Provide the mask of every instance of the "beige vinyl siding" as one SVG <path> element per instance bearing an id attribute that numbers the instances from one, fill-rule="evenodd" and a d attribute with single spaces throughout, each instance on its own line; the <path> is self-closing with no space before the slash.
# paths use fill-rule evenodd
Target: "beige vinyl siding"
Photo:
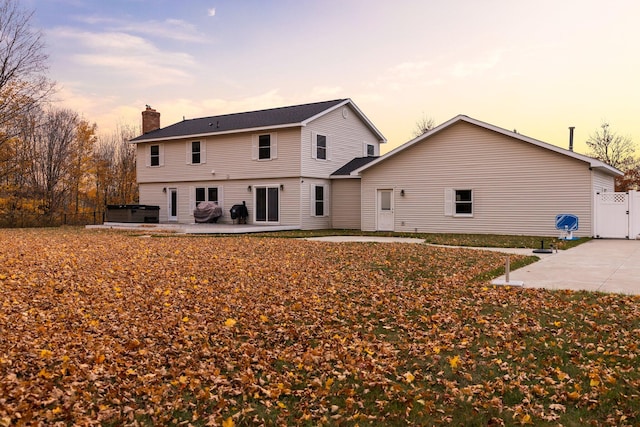
<path id="1" fill-rule="evenodd" d="M 336 179 L 332 181 L 331 208 L 332 228 L 337 229 L 361 229 L 361 224 L 360 179 Z"/>
<path id="2" fill-rule="evenodd" d="M 301 160 L 302 176 L 321 178 L 327 178 L 332 173 L 356 157 L 364 157 L 365 143 L 374 145 L 376 153 L 379 153 L 379 140 L 361 120 L 350 106 L 343 106 L 314 120 L 302 129 Z M 328 160 L 321 160 L 312 158 L 312 137 L 315 133 L 328 136 Z M 347 110 L 346 119 L 343 115 L 343 109 Z"/>
<path id="3" fill-rule="evenodd" d="M 487 233 L 525 235 L 556 235 L 555 216 L 561 213 L 578 214 L 581 226 L 577 235 L 584 236 L 590 234 L 592 193 L 589 164 L 467 123 L 461 122 L 363 172 L 362 177 L 362 229 L 374 230 L 376 226 L 376 189 L 393 187 L 395 191 L 395 231 L 449 233 Z M 445 189 L 473 190 L 473 217 L 444 216 Z M 404 197 L 400 196 L 400 190 L 405 190 Z"/>
<path id="4" fill-rule="evenodd" d="M 593 171 L 594 188 L 594 192 L 613 192 L 615 188 L 615 184 L 613 176 L 608 175 L 603 172 L 596 170 Z"/>
<path id="5" fill-rule="evenodd" d="M 331 181 L 327 180 L 308 178 L 303 178 L 300 183 L 300 221 L 301 229 L 307 230 L 316 229 L 327 229 L 331 228 L 331 193 L 332 195 Z M 315 196 L 314 192 L 315 186 L 324 186 L 325 190 L 325 216 L 319 217 L 312 215 L 314 206 Z"/>
<path id="6" fill-rule="evenodd" d="M 159 167 L 148 167 L 146 160 L 137 162 L 138 183 L 159 182 L 166 182 L 168 177 L 177 182 L 199 181 L 206 180 L 227 180 L 288 177 L 300 176 L 300 127 L 267 132 L 246 133 L 216 136 L 198 139 L 203 146 L 202 151 L 206 157 L 201 164 L 187 164 L 186 157 L 187 144 L 194 139 L 189 138 L 163 142 L 163 151 L 164 165 Z M 252 142 L 254 135 L 266 133 L 275 134 L 277 139 L 277 158 L 270 160 L 252 160 Z M 148 147 L 155 143 L 139 143 L 137 150 L 138 158 L 146 158 L 148 154 Z"/>
<path id="7" fill-rule="evenodd" d="M 241 200 L 246 200 L 249 211 L 249 218 L 251 223 L 255 223 L 255 187 L 278 187 L 282 184 L 283 188 L 279 192 L 279 201 L 280 205 L 279 216 L 279 225 L 285 225 L 300 226 L 300 208 L 299 204 L 300 196 L 299 178 L 288 178 L 286 179 L 261 179 L 242 182 L 239 189 L 239 195 L 248 194 L 247 198 Z M 252 189 L 250 193 L 246 191 L 248 185 L 252 185 Z M 237 204 L 242 202 L 233 202 Z"/>
<path id="8" fill-rule="evenodd" d="M 280 216 L 279 224 L 299 226 L 300 214 L 299 200 L 300 200 L 299 182 L 297 178 L 269 180 L 265 179 L 257 180 L 203 181 L 198 181 L 178 183 L 140 183 L 140 204 L 160 206 L 160 222 L 168 222 L 169 188 L 176 188 L 178 192 L 178 223 L 194 223 L 193 210 L 195 198 L 195 187 L 219 187 L 221 198 L 220 202 L 223 209 L 223 216 L 218 222 L 223 223 L 232 223 L 229 211 L 233 205 L 245 202 L 249 211 L 248 223 L 253 223 L 255 216 L 254 204 L 255 186 L 273 186 L 278 188 L 282 185 L 283 189 L 279 190 Z M 167 192 L 162 191 L 166 188 Z"/>

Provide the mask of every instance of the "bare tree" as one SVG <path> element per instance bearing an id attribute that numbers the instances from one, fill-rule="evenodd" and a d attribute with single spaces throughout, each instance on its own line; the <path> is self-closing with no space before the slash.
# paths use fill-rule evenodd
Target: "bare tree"
<path id="1" fill-rule="evenodd" d="M 136 181 L 136 147 L 128 141 L 140 134 L 140 129 L 130 125 L 119 125 L 112 133 L 100 136 L 94 150 L 95 182 L 98 201 L 97 205 L 102 206 L 109 204 L 123 204 L 136 202 L 138 198 L 138 189 Z"/>
<path id="2" fill-rule="evenodd" d="M 416 122 L 413 134 L 414 137 L 418 137 L 429 131 L 435 127 L 435 120 L 431 117 L 426 116 L 423 112 L 422 117 Z"/>
<path id="3" fill-rule="evenodd" d="M 593 134 L 589 138 L 586 142 L 590 149 L 589 155 L 625 172 L 624 171 L 633 165 L 635 148 L 633 142 L 630 138 L 619 135 L 611 130 L 609 123 L 603 122 L 599 129 Z"/>
<path id="4" fill-rule="evenodd" d="M 27 195 L 34 199 L 40 199 L 43 213 L 51 218 L 57 212 L 62 208 L 65 197 L 69 191 L 68 185 L 72 164 L 73 153 L 79 120 L 78 116 L 74 111 L 66 109 L 53 109 L 46 111 L 39 109 L 32 111 L 23 122 L 20 153 L 23 158 L 23 172 L 26 176 L 28 185 L 32 194 Z"/>
<path id="5" fill-rule="evenodd" d="M 48 55 L 45 52 L 45 46 L 41 32 L 32 28 L 31 21 L 33 13 L 21 8 L 19 0 L 0 0 L 0 146 L 19 132 L 14 125 L 17 119 L 35 107 L 53 91 L 53 85 L 46 77 Z"/>

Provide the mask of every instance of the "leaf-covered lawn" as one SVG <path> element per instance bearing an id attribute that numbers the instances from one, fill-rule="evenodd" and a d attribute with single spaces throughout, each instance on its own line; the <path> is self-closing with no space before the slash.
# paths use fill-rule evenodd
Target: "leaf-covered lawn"
<path id="1" fill-rule="evenodd" d="M 423 425 L 440 424 L 477 425 L 636 425 L 640 423 L 640 297 L 494 287 L 474 280 L 503 265 L 504 256 L 491 252 L 400 244 L 325 243 L 269 238 L 144 238 L 115 233 L 44 229 L 40 230 L 1 230 L 0 246 L 0 425 L 36 424 L 251 425 Z"/>

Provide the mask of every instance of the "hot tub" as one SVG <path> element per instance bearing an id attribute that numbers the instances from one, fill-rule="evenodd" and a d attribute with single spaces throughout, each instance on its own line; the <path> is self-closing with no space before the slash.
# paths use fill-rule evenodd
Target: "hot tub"
<path id="1" fill-rule="evenodd" d="M 159 213 L 160 207 L 158 206 L 142 205 L 107 205 L 106 220 L 108 222 L 133 223 L 159 223 Z"/>

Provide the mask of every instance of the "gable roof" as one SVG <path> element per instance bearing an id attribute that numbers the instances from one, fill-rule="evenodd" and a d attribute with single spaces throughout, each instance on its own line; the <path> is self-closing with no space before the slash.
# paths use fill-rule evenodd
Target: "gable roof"
<path id="1" fill-rule="evenodd" d="M 621 171 L 597 159 L 555 146 L 551 144 L 528 137 L 472 118 L 465 115 L 458 115 L 450 120 L 411 140 L 371 162 L 351 172 L 352 175 L 356 175 L 365 170 L 396 155 L 397 154 L 421 142 L 426 140 L 459 122 L 466 122 L 509 137 L 544 148 L 557 153 L 588 163 L 591 168 L 598 169 L 610 175 L 617 176 L 625 175 Z"/>
<path id="2" fill-rule="evenodd" d="M 327 101 L 254 111 L 214 116 L 185 120 L 166 127 L 155 130 L 134 138 L 130 142 L 138 142 L 161 141 L 191 137 L 195 138 L 216 135 L 253 131 L 260 131 L 299 126 L 305 126 L 313 120 L 346 105 L 350 105 L 357 115 L 378 138 L 380 142 L 385 143 L 386 139 L 353 102 L 349 98 Z"/>
<path id="3" fill-rule="evenodd" d="M 353 159 L 343 166 L 331 174 L 330 176 L 335 177 L 341 176 L 352 177 L 351 172 L 377 159 L 378 157 L 369 156 L 367 157 L 358 157 Z"/>

